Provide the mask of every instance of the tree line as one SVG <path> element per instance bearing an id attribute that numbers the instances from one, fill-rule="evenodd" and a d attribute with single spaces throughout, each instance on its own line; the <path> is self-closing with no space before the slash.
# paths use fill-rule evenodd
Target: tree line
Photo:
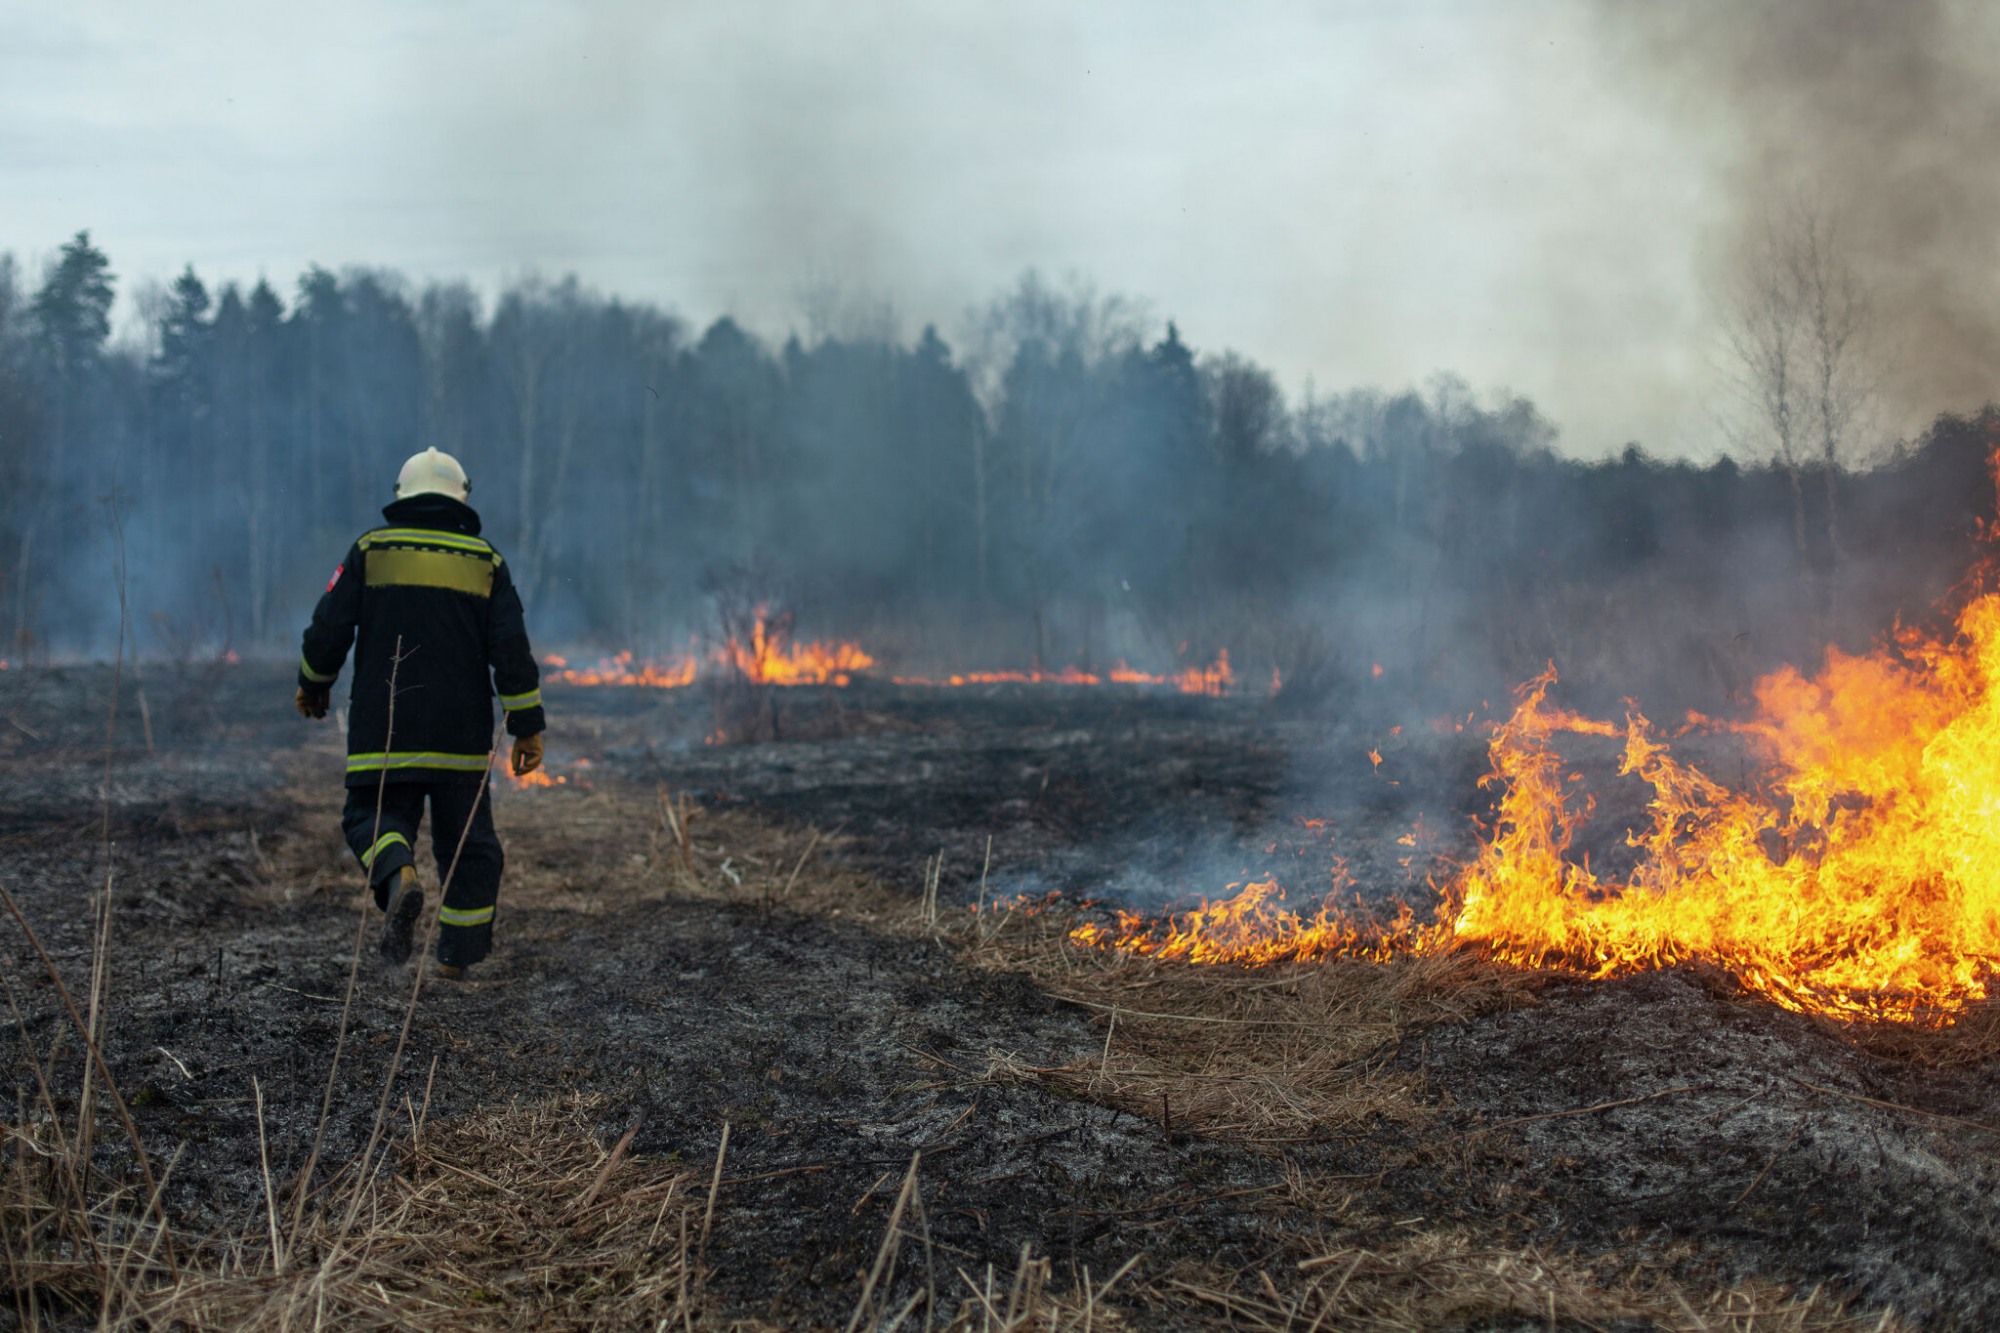
<path id="1" fill-rule="evenodd" d="M 1236 354 L 1203 352 L 1129 302 L 1029 274 L 977 312 L 955 348 L 928 326 L 914 339 L 834 321 L 773 346 L 726 316 L 699 330 L 670 312 L 564 281 L 521 280 L 487 303 L 463 284 L 416 287 L 387 271 L 310 269 L 285 293 L 267 283 L 209 285 L 192 268 L 142 300 L 144 337 L 113 342 L 111 260 L 81 232 L 35 277 L 0 256 L 0 619 L 13 657 L 107 651 L 121 617 L 117 559 L 137 645 L 148 653 L 283 649 L 352 536 L 375 521 L 403 457 L 433 444 L 465 462 L 490 536 L 510 559 L 540 639 L 552 645 L 662 651 L 701 627 L 719 595 L 769 597 L 795 609 L 806 632 L 852 637 L 911 666 L 1024 667 L 1201 657 L 1222 648 L 1307 681 L 1391 676 L 1418 683 L 1530 673 L 1552 655 L 1588 676 L 1650 671 L 1736 690 L 1743 674 L 1826 639 L 1862 636 L 1955 578 L 1992 500 L 1983 472 L 1986 421 L 1949 421 L 1862 471 L 1793 447 L 1763 461 L 1663 462 L 1634 446 L 1606 461 L 1563 456 L 1553 424 L 1517 395 L 1478 395 L 1448 376 L 1415 390 L 1285 394 L 1269 371 Z"/>

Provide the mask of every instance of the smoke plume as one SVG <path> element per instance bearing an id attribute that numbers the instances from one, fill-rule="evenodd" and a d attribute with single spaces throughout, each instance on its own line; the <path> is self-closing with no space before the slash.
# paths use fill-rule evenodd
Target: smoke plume
<path id="1" fill-rule="evenodd" d="M 2000 353 L 2000 87 L 1991 77 L 2000 19 L 1990 7 L 1937 0 L 1700 0 L 1677 5 L 1600 4 L 1597 11 L 1615 51 L 1630 64 L 1640 95 L 1662 96 L 1672 114 L 1704 137 L 1721 160 L 1733 201 L 1726 234 L 1711 239 L 1713 276 L 1725 283 L 1753 259 L 1769 228 L 1804 207 L 1835 228 L 1840 251 L 1870 292 L 1884 404 L 1892 423 L 1905 429 L 1942 411 L 1974 409 L 1994 396 Z"/>

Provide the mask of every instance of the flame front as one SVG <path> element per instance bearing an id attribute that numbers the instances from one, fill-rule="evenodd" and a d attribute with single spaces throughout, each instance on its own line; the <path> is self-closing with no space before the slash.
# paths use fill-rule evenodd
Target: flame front
<path id="1" fill-rule="evenodd" d="M 1759 682 L 1753 720 L 1736 725 L 1766 760 L 1765 777 L 1752 792 L 1732 792 L 1675 757 L 1636 710 L 1620 729 L 1565 714 L 1547 704 L 1552 671 L 1529 683 L 1513 716 L 1493 737 L 1494 781 L 1502 787 L 1495 832 L 1459 880 L 1454 934 L 1509 962 L 1576 966 L 1600 976 L 1691 960 L 1717 964 L 1787 1008 L 1827 1015 L 1939 1022 L 1987 996 L 2000 952 L 2000 596 L 1986 593 L 1966 605 L 1948 642 L 1913 636 L 1858 658 L 1831 649 L 1816 678 L 1786 668 Z M 1601 878 L 1567 855 L 1589 804 L 1568 791 L 1554 737 L 1576 731 L 1623 735 L 1622 771 L 1651 786 L 1647 825 L 1627 835 L 1639 862 L 1624 880 Z"/>
<path id="2" fill-rule="evenodd" d="M 1874 651 L 1856 657 L 1831 648 L 1815 675 L 1787 667 L 1760 680 L 1749 720 L 1726 724 L 1760 759 L 1760 776 L 1744 790 L 1729 789 L 1679 757 L 1635 706 L 1621 724 L 1579 716 L 1552 704 L 1553 668 L 1520 688 L 1518 706 L 1489 742 L 1497 810 L 1473 859 L 1444 880 L 1436 928 L 1371 929 L 1328 907 L 1309 917 L 1286 908 L 1275 883 L 1248 884 L 1235 898 L 1155 922 L 1122 912 L 1113 926 L 1081 925 L 1071 935 L 1077 943 L 1193 962 L 1258 963 L 1343 954 L 1473 947 L 1509 965 L 1570 968 L 1597 977 L 1692 963 L 1720 968 L 1787 1009 L 1846 1019 L 1942 1026 L 1989 997 L 2000 963 L 2000 593 L 1969 594 L 1945 635 L 1903 631 Z M 1579 830 L 1596 808 L 1557 744 L 1572 735 L 1620 740 L 1620 773 L 1651 788 L 1643 820 L 1625 835 L 1636 861 L 1624 877 L 1602 876 L 1574 852 Z M 1992 586 L 1983 569 L 1972 586 Z"/>

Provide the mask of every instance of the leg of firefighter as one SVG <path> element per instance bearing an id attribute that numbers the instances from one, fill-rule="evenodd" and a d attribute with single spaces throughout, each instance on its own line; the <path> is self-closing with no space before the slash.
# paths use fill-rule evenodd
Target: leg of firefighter
<path id="1" fill-rule="evenodd" d="M 451 977 L 485 958 L 490 950 L 494 915 L 505 859 L 492 819 L 490 789 L 468 784 L 437 784 L 430 787 L 433 845 L 441 878 L 449 877 L 439 918 L 437 960 L 443 974 Z"/>
<path id="2" fill-rule="evenodd" d="M 348 844 L 366 871 L 378 909 L 386 909 L 389 886 L 400 869 L 414 864 L 413 847 L 421 817 L 424 791 L 420 785 L 391 783 L 348 788 L 342 819 L 343 828 Z"/>

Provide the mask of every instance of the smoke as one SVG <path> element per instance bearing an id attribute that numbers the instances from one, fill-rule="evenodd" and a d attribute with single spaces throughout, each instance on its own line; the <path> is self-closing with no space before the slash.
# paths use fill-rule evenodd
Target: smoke
<path id="1" fill-rule="evenodd" d="M 1891 423 L 1906 429 L 1943 411 L 1974 410 L 1994 396 L 2000 348 L 2000 86 L 1990 76 L 2000 45 L 2000 18 L 1990 7 L 1939 0 L 1698 0 L 1674 5 L 1597 4 L 1595 11 L 1613 51 L 1636 74 L 1638 91 L 1664 99 L 1667 112 L 1699 134 L 1720 164 L 1732 207 L 1706 249 L 1719 288 L 1753 264 L 1770 231 L 1804 208 L 1835 228 L 1838 248 L 1870 292 L 1881 390 Z"/>

